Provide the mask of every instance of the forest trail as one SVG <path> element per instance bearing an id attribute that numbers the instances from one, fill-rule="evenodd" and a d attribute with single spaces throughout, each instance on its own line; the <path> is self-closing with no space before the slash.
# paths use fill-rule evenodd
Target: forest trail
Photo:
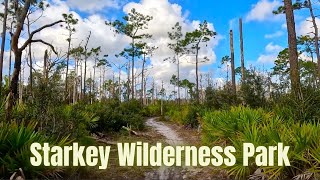
<path id="1" fill-rule="evenodd" d="M 170 145 L 174 146 L 176 145 L 180 145 L 184 144 L 184 142 L 181 137 L 180 138 L 176 131 L 162 122 L 156 121 L 156 118 L 150 118 L 146 121 L 146 125 L 150 127 L 155 129 L 159 134 L 165 137 L 165 141 Z"/>
<path id="2" fill-rule="evenodd" d="M 173 179 L 178 180 L 197 179 L 204 180 L 213 180 L 217 179 L 221 180 L 226 179 L 224 175 L 217 172 L 213 169 L 209 167 L 201 167 L 203 168 L 195 167 L 167 167 L 163 166 L 153 171 L 145 172 L 145 180 L 169 180 Z M 148 118 L 145 125 L 153 129 L 160 135 L 164 137 L 164 141 L 169 145 L 174 146 L 192 144 L 191 139 L 195 140 L 194 137 L 191 137 L 193 133 L 189 132 L 182 132 L 176 127 L 170 124 L 158 121 L 157 122 L 157 118 Z M 188 137 L 185 139 L 181 137 Z M 195 138 L 199 141 L 201 139 Z"/>
<path id="3" fill-rule="evenodd" d="M 158 118 L 149 118 L 146 122 L 146 126 L 148 126 L 152 128 L 158 133 L 162 136 L 165 137 L 165 142 L 172 146 L 181 145 L 184 143 L 182 139 L 177 133 L 174 129 L 168 126 L 162 122 L 155 120 Z M 163 166 L 158 169 L 154 171 L 148 172 L 145 173 L 145 180 L 161 180 L 180 179 L 185 179 L 182 172 L 183 168 L 179 167 L 167 167 Z"/>

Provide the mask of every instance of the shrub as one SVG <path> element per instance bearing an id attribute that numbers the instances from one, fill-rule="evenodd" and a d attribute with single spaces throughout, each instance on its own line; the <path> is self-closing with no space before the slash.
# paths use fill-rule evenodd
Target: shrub
<path id="1" fill-rule="evenodd" d="M 125 102 L 120 104 L 120 102 L 114 101 L 105 102 L 101 103 L 97 103 L 90 106 L 88 106 L 88 111 L 93 112 L 94 112 L 97 117 L 99 117 L 99 120 L 97 124 L 97 127 L 94 128 L 94 131 L 104 132 L 113 131 L 117 132 L 121 130 L 122 126 L 128 126 L 134 129 L 138 130 L 142 130 L 144 127 L 144 120 L 142 116 L 142 107 L 139 101 L 134 100 L 134 101 Z"/>
<path id="2" fill-rule="evenodd" d="M 201 117 L 201 113 L 203 112 L 203 107 L 199 105 L 182 105 L 180 108 L 178 107 L 170 109 L 168 113 L 166 114 L 170 117 L 171 121 L 176 122 L 182 125 L 187 126 L 194 128 L 198 126 L 199 125 L 198 118 Z"/>
<path id="3" fill-rule="evenodd" d="M 274 100 L 273 106 L 272 109 L 277 113 L 283 117 L 285 118 L 289 118 L 294 119 L 297 121 L 305 121 L 309 122 L 318 121 L 320 120 L 320 91 L 310 88 L 301 88 L 302 92 L 301 99 L 299 99 L 299 100 L 292 95 L 285 95 L 279 98 Z"/>
<path id="4" fill-rule="evenodd" d="M 319 177 L 320 159 L 320 127 L 319 123 L 305 123 L 295 122 L 292 120 L 286 120 L 272 113 L 265 112 L 261 109 L 254 109 L 242 107 L 238 107 L 233 109 L 232 107 L 230 111 L 225 110 L 209 112 L 205 113 L 203 120 L 203 129 L 202 133 L 203 137 L 203 141 L 207 144 L 215 144 L 219 143 L 223 145 L 229 145 L 233 146 L 238 150 L 235 154 L 237 161 L 235 166 L 231 167 L 226 167 L 229 171 L 229 173 L 237 179 L 247 179 L 251 174 L 253 179 L 260 179 L 262 178 L 257 176 L 266 176 L 270 179 L 284 179 L 293 178 L 297 179 L 306 175 L 316 179 Z M 274 146 L 279 142 L 283 142 L 285 146 L 290 146 L 288 157 L 292 166 L 288 167 L 280 167 L 276 166 L 272 167 L 258 167 L 254 162 L 254 156 L 251 160 L 251 162 L 248 167 L 243 167 L 243 143 L 251 143 L 257 146 Z M 253 174 L 258 168 L 262 169 L 263 174 Z"/>
<path id="5" fill-rule="evenodd" d="M 6 123 L 2 122 L 0 125 L 0 174 L 4 175 L 5 178 L 9 178 L 11 174 L 12 174 L 20 168 L 22 168 L 26 177 L 29 178 L 35 178 L 39 177 L 46 178 L 50 177 L 57 178 L 63 170 L 62 168 L 52 167 L 45 167 L 43 166 L 35 167 L 30 164 L 31 153 L 29 149 L 30 145 L 34 142 L 56 144 L 54 145 L 63 146 L 68 144 L 72 141 L 68 141 L 68 137 L 66 137 L 59 139 L 50 138 L 36 131 L 37 123 L 33 122 L 19 124 L 15 123 Z"/>

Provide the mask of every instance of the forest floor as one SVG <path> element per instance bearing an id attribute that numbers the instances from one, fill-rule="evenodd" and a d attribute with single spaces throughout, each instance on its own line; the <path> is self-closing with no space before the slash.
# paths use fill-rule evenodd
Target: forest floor
<path id="1" fill-rule="evenodd" d="M 112 179 L 119 180 L 123 179 L 138 180 L 169 180 L 173 179 L 180 180 L 227 180 L 228 178 L 226 174 L 223 170 L 213 167 L 120 167 L 118 163 L 117 147 L 114 144 L 111 148 L 111 152 L 109 160 L 109 165 L 107 170 L 94 170 L 94 173 L 89 173 L 87 177 L 83 177 L 81 178 L 98 179 Z M 149 143 L 149 146 L 154 145 L 160 141 L 163 145 L 169 145 L 173 146 L 178 145 L 186 145 L 201 146 L 201 140 L 200 133 L 195 129 L 189 129 L 179 125 L 169 122 L 161 122 L 154 118 L 150 118 L 146 120 L 146 130 L 142 132 L 137 132 L 141 135 L 136 136 L 136 135 L 125 136 L 121 135 L 111 135 L 105 140 L 115 142 L 135 142 L 140 141 Z"/>

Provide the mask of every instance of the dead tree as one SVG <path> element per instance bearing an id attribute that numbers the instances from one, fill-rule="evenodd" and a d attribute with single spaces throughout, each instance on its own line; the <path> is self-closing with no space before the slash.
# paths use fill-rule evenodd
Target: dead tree
<path id="1" fill-rule="evenodd" d="M 17 18 L 15 33 L 14 31 L 12 35 L 11 48 L 15 56 L 15 60 L 13 73 L 12 76 L 11 83 L 9 87 L 9 92 L 7 97 L 6 112 L 6 116 L 7 120 L 11 120 L 11 114 L 13 107 L 15 103 L 18 98 L 18 89 L 19 75 L 21 70 L 21 66 L 22 54 L 23 52 L 29 44 L 34 43 L 40 43 L 44 44 L 48 46 L 57 54 L 53 45 L 41 39 L 33 39 L 34 35 L 40 32 L 45 29 L 53 26 L 60 23 L 65 22 L 61 20 L 43 26 L 31 32 L 30 35 L 27 40 L 23 43 L 21 47 L 19 47 L 19 41 L 21 34 L 23 31 L 24 22 L 25 22 L 27 14 L 32 4 L 32 0 L 25 0 L 22 6 L 18 0 L 15 0 L 14 3 L 16 5 L 15 12 L 16 20 Z"/>

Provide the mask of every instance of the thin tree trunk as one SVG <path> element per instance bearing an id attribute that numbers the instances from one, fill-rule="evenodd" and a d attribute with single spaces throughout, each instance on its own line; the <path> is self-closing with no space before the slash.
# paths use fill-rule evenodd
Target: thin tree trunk
<path id="1" fill-rule="evenodd" d="M 29 67 L 30 67 L 29 72 L 30 76 L 29 74 L 29 79 L 30 93 L 32 98 L 33 96 L 33 68 L 32 53 L 32 47 L 31 42 L 28 47 L 29 48 L 28 52 L 29 62 Z M 27 16 L 27 28 L 28 34 L 30 37 L 31 33 L 30 28 L 30 23 L 29 16 Z"/>
<path id="2" fill-rule="evenodd" d="M 89 86 L 90 90 L 89 94 L 90 96 L 90 104 L 94 103 L 93 102 L 92 93 L 92 85 L 93 85 L 92 81 L 93 81 L 92 77 L 92 73 L 90 71 L 90 85 Z"/>
<path id="3" fill-rule="evenodd" d="M 12 64 L 11 66 L 12 62 L 12 49 L 11 48 L 12 38 L 10 38 L 10 47 L 9 60 L 8 75 L 9 73 L 8 78 L 9 76 L 8 81 L 10 87 L 11 79 L 11 68 Z M 13 22 L 11 24 L 10 31 L 12 34 L 13 26 Z"/>
<path id="4" fill-rule="evenodd" d="M 44 64 L 43 71 L 44 81 L 46 85 L 48 82 L 48 52 L 49 51 L 45 50 L 44 57 Z"/>
<path id="5" fill-rule="evenodd" d="M 245 72 L 244 57 L 244 53 L 243 38 L 243 31 L 242 18 L 239 19 L 239 23 L 240 39 L 240 45 L 241 61 L 241 65 L 242 81 L 246 80 L 245 79 Z"/>
<path id="6" fill-rule="evenodd" d="M 0 57 L 0 94 L 1 92 L 2 87 L 3 73 L 3 69 L 4 57 L 4 53 L 6 37 L 7 18 L 8 12 L 8 0 L 4 0 L 4 14 L 3 19 L 2 36 L 1 48 Z"/>
<path id="7" fill-rule="evenodd" d="M 84 82 L 83 95 L 85 98 L 86 94 L 86 79 L 87 67 L 87 63 L 88 55 L 87 48 L 91 35 L 91 30 L 89 33 L 89 37 L 88 35 L 87 40 L 85 45 L 85 49 L 84 53 L 85 52 L 84 67 Z"/>
<path id="8" fill-rule="evenodd" d="M 177 81 L 178 93 L 178 104 L 180 108 L 180 66 L 179 55 L 178 54 L 176 55 L 177 61 L 177 69 L 178 73 L 177 71 L 178 76 L 177 74 L 177 79 L 178 83 Z"/>
<path id="9" fill-rule="evenodd" d="M 234 49 L 233 36 L 233 32 L 234 31 L 230 30 L 230 43 L 231 59 L 231 66 L 232 82 L 232 92 L 235 96 L 236 92 L 236 85 L 235 70 L 234 54 Z"/>
<path id="10" fill-rule="evenodd" d="M 155 98 L 155 83 L 153 78 L 152 89 L 152 104 L 154 104 Z"/>
<path id="11" fill-rule="evenodd" d="M 199 93 L 199 75 L 198 73 L 199 69 L 198 64 L 199 64 L 198 60 L 199 48 L 199 44 L 201 42 L 198 42 L 198 44 L 196 46 L 196 100 L 198 104 L 199 102 L 199 96 L 200 98 Z"/>
<path id="12" fill-rule="evenodd" d="M 19 104 L 23 104 L 23 80 L 22 82 L 24 71 L 23 68 L 21 72 L 20 70 L 20 74 L 19 89 Z"/>
<path id="13" fill-rule="evenodd" d="M 93 92 L 95 96 L 95 88 L 96 82 L 95 84 L 96 72 L 96 63 L 97 59 L 96 57 L 94 61 L 93 74 Z"/>
<path id="14" fill-rule="evenodd" d="M 83 70 L 82 61 L 80 64 L 80 88 L 79 95 L 80 93 L 79 98 L 79 100 L 82 100 L 83 96 L 82 91 L 83 93 L 83 72 L 82 68 Z"/>
<path id="15" fill-rule="evenodd" d="M 131 90 L 130 85 L 130 81 L 131 83 L 130 78 L 130 72 L 131 66 L 130 65 L 130 61 L 129 59 L 128 66 L 128 74 L 127 89 L 127 99 L 129 102 L 130 98 L 130 88 Z"/>
<path id="16" fill-rule="evenodd" d="M 141 102 L 144 106 L 145 105 L 144 102 L 144 97 L 143 99 L 144 95 L 144 71 L 146 59 L 145 55 L 146 57 L 145 53 L 143 57 L 142 71 L 141 86 Z"/>
<path id="17" fill-rule="evenodd" d="M 132 99 L 134 99 L 135 88 L 134 77 L 134 64 L 135 52 L 134 39 L 132 39 L 132 51 L 133 49 L 132 58 L 132 75 L 131 73 L 132 79 L 132 87 L 131 92 L 132 90 L 131 94 L 132 92 Z"/>
<path id="18" fill-rule="evenodd" d="M 316 18 L 313 11 L 313 8 L 311 0 L 308 0 L 308 7 L 310 12 L 310 16 L 311 16 L 314 29 L 314 41 L 316 53 L 318 66 L 317 67 L 318 73 L 318 77 L 320 77 L 320 60 L 319 43 L 319 36 L 318 27 L 316 22 Z"/>
<path id="19" fill-rule="evenodd" d="M 119 72 L 118 83 L 118 92 L 119 100 L 121 103 L 121 68 L 119 68 Z"/>
<path id="20" fill-rule="evenodd" d="M 99 90 L 100 92 L 99 91 L 100 97 L 100 102 L 102 99 L 102 68 L 100 65 L 100 79 Z"/>
<path id="21" fill-rule="evenodd" d="M 68 76 L 69 66 L 70 56 L 71 42 L 72 32 L 69 32 L 68 46 L 67 55 L 67 60 L 66 69 L 65 84 L 65 101 L 68 102 L 67 100 L 68 96 Z"/>
<path id="22" fill-rule="evenodd" d="M 299 69 L 298 60 L 297 43 L 295 26 L 295 22 L 292 4 L 292 0 L 284 0 L 284 4 L 285 8 L 286 18 L 288 33 L 289 54 L 290 72 L 291 82 L 291 86 L 292 90 L 297 98 L 300 99 L 301 94 L 300 91 L 300 80 Z"/>
<path id="23" fill-rule="evenodd" d="M 73 98 L 73 103 L 74 105 L 77 101 L 77 91 L 78 87 L 77 89 L 78 85 L 78 60 L 79 59 L 75 58 L 75 72 L 74 83 Z"/>
<path id="24" fill-rule="evenodd" d="M 144 105 L 147 105 L 146 90 L 146 77 L 144 80 L 144 95 L 143 99 Z"/>
<path id="25" fill-rule="evenodd" d="M 164 95 L 163 88 L 163 84 L 164 84 L 162 80 L 162 89 L 161 90 L 162 94 L 160 95 L 162 95 L 161 100 L 161 116 L 163 116 L 163 99 Z"/>

